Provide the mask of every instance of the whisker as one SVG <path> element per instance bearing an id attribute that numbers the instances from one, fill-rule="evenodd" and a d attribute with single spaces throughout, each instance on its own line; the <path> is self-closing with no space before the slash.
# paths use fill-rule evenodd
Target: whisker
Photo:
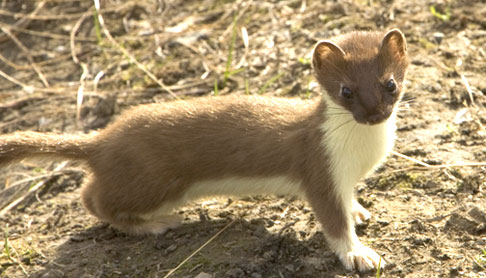
<path id="1" fill-rule="evenodd" d="M 353 127 L 350 130 L 347 136 L 344 144 L 342 149 L 342 153 L 344 153 L 346 149 L 346 146 L 352 134 L 354 129 L 358 124 L 356 122 Z"/>
<path id="2" fill-rule="evenodd" d="M 400 105 L 413 104 L 417 102 L 414 100 L 408 100 L 406 101 L 402 101 L 398 102 L 398 105 Z"/>
<path id="3" fill-rule="evenodd" d="M 326 132 L 326 136 L 330 136 L 331 135 L 339 129 L 348 124 L 354 121 L 354 119 L 351 119 L 341 124 L 329 132 Z"/>
<path id="4" fill-rule="evenodd" d="M 346 109 L 342 107 L 332 106 L 327 106 L 326 109 L 335 109 L 342 110 L 346 110 Z"/>
<path id="5" fill-rule="evenodd" d="M 413 110 L 407 107 L 396 107 L 397 111 L 413 111 Z"/>
<path id="6" fill-rule="evenodd" d="M 329 116 L 344 115 L 351 115 L 351 113 L 347 112 L 348 113 L 343 112 L 341 113 L 330 113 L 325 115 Z"/>

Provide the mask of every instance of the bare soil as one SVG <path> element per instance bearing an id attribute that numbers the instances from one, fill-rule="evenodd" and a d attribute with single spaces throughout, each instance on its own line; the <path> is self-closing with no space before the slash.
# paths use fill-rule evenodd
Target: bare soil
<path id="1" fill-rule="evenodd" d="M 405 98 L 399 115 L 396 151 L 434 166 L 428 168 L 392 154 L 375 174 L 356 186 L 358 198 L 373 214 L 371 221 L 357 227 L 360 239 L 383 255 L 388 264 L 381 277 L 486 277 L 486 225 L 485 166 L 463 166 L 464 162 L 485 162 L 486 84 L 486 6 L 482 0 L 420 1 L 227 1 L 223 0 L 183 1 L 102 1 L 101 11 L 106 27 L 119 45 L 110 41 L 96 20 L 93 1 L 0 1 L 0 75 L 0 128 L 2 133 L 24 130 L 64 132 L 87 132 L 104 127 L 125 109 L 136 104 L 169 101 L 175 97 L 185 99 L 214 94 L 257 94 L 309 98 L 318 96 L 320 92 L 313 79 L 309 62 L 311 48 L 320 39 L 355 29 L 382 30 L 398 27 L 406 34 L 412 64 L 409 71 Z M 312 211 L 305 202 L 290 198 L 261 196 L 207 200 L 189 204 L 177 212 L 184 217 L 184 225 L 161 236 L 132 237 L 119 232 L 89 215 L 79 201 L 79 191 L 85 174 L 80 163 L 69 161 L 25 161 L 0 170 L 0 226 L 4 233 L 0 256 L 0 277 L 163 277 L 192 254 L 170 277 L 265 277 L 376 277 L 376 273 L 360 274 L 346 271 L 328 247 Z M 122 51 L 121 46 L 164 85 L 158 84 Z M 82 105 L 76 105 L 83 95 Z"/>

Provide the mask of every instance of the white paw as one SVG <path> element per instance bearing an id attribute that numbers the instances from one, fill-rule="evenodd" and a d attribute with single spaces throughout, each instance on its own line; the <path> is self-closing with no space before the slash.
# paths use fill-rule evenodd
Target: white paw
<path id="1" fill-rule="evenodd" d="M 144 221 L 145 222 L 135 224 L 127 225 L 119 225 L 114 224 L 112 225 L 130 234 L 135 235 L 160 234 L 164 234 L 167 230 L 175 228 L 181 225 L 182 217 L 178 215 L 167 215 L 165 216 L 159 216 L 158 218 Z"/>
<path id="2" fill-rule="evenodd" d="M 371 217 L 371 216 L 370 212 L 361 205 L 358 201 L 354 200 L 353 201 L 352 213 L 353 219 L 355 224 L 361 224 L 365 221 L 369 220 Z"/>
<path id="3" fill-rule="evenodd" d="M 341 255 L 339 253 L 338 255 L 345 268 L 348 270 L 357 270 L 360 272 L 366 272 L 375 269 L 377 269 L 380 264 L 380 268 L 384 268 L 386 262 L 372 249 L 361 244 L 357 245 L 352 250 Z"/>
<path id="4" fill-rule="evenodd" d="M 149 222 L 144 223 L 137 227 L 135 228 L 139 230 L 138 234 L 164 234 L 167 230 L 176 228 L 181 225 L 181 222 L 174 218 L 175 219 L 159 219 Z"/>

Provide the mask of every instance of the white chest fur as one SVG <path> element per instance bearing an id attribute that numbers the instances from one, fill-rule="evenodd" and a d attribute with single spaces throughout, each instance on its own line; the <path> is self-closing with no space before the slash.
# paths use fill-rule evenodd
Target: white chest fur
<path id="1" fill-rule="evenodd" d="M 326 111 L 327 120 L 321 127 L 325 134 L 322 144 L 325 148 L 330 158 L 331 173 L 336 184 L 336 189 L 347 207 L 351 206 L 354 185 L 367 174 L 381 163 L 392 149 L 394 145 L 396 125 L 395 123 L 396 115 L 395 111 L 386 122 L 376 125 L 366 125 L 357 123 L 349 112 L 346 114 L 344 109 L 337 105 L 329 99 L 325 97 L 328 107 Z"/>

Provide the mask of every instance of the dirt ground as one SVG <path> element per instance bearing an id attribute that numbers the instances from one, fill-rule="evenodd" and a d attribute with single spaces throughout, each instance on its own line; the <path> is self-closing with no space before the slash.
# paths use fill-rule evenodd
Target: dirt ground
<path id="1" fill-rule="evenodd" d="M 486 217 L 485 166 L 463 164 L 486 162 L 486 113 L 486 6 L 482 0 L 418 1 L 389 0 L 379 1 L 230 1 L 224 0 L 182 1 L 145 0 L 139 1 L 102 1 L 101 10 L 105 26 L 97 20 L 93 2 L 77 0 L 0 1 L 0 128 L 2 133 L 24 130 L 64 132 L 87 132 L 104 127 L 128 107 L 138 104 L 218 94 L 257 94 L 308 98 L 317 97 L 320 92 L 313 78 L 309 62 L 310 52 L 317 40 L 352 30 L 383 30 L 399 27 L 406 35 L 411 61 L 403 108 L 399 113 L 398 134 L 395 151 L 433 166 L 425 167 L 392 154 L 379 170 L 356 187 L 358 199 L 372 212 L 372 220 L 358 227 L 359 238 L 383 256 L 388 264 L 381 277 L 486 277 Z M 119 232 L 89 215 L 80 203 L 79 192 L 85 173 L 80 163 L 69 161 L 24 161 L 0 170 L 0 223 L 3 241 L 0 254 L 0 277 L 195 277 L 199 278 L 222 277 L 376 277 L 377 273 L 359 274 L 346 271 L 328 247 L 311 209 L 305 202 L 291 198 L 260 196 L 206 200 L 188 205 L 176 212 L 184 217 L 184 225 L 161 236 L 133 237 Z M 109 31 L 117 45 L 105 34 Z M 168 273 L 182 263 L 174 273 Z"/>

